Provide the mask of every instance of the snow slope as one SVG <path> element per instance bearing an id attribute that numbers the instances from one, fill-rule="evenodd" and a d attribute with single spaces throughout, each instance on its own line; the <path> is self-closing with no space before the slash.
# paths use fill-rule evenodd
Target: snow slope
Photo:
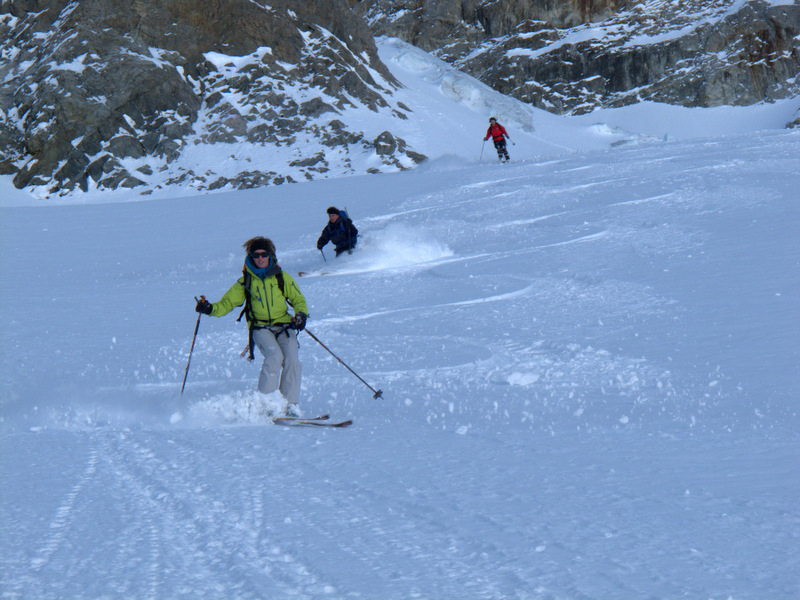
<path id="1" fill-rule="evenodd" d="M 800 484 L 798 420 L 800 307 L 800 133 L 781 130 L 784 106 L 693 112 L 648 104 L 571 120 L 536 114 L 531 130 L 481 93 L 445 96 L 435 62 L 394 60 L 383 58 L 406 86 L 403 99 L 434 129 L 438 111 L 465 128 L 447 141 L 430 135 L 432 161 L 414 171 L 188 197 L 81 196 L 49 202 L 8 195 L 0 212 L 0 293 L 2 352 L 0 443 L 0 595 L 4 598 L 606 599 L 611 598 L 795 599 L 800 593 Z M 218 299 L 241 272 L 241 242 L 258 233 L 272 237 L 286 272 L 310 271 L 299 281 L 312 312 L 308 328 L 383 395 L 379 400 L 321 347 L 302 333 L 303 410 L 356 420 L 345 430 L 287 429 L 267 424 L 255 386 L 258 368 L 238 358 L 247 335 L 234 316 L 201 319 L 185 395 L 179 395 L 196 318 L 193 295 Z M 356 254 L 325 262 L 314 246 L 329 205 L 346 206 L 363 235 Z M 488 111 L 511 126 L 513 163 L 502 166 L 479 144 Z"/>

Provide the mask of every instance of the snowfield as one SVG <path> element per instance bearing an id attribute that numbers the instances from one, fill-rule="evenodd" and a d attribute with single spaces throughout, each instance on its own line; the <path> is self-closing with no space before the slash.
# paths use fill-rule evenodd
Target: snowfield
<path id="1" fill-rule="evenodd" d="M 196 196 L 99 194 L 50 199 L 28 198 L 2 181 L 0 260 L 2 359 L 0 398 L 0 597 L 8 599 L 483 599 L 566 600 L 656 598 L 791 600 L 800 597 L 800 421 L 797 404 L 800 393 L 800 132 L 783 130 L 789 105 L 702 111 L 646 105 L 569 119 L 534 112 L 530 129 L 515 128 L 518 106 L 465 83 L 443 86 L 436 61 L 392 60 L 405 47 L 383 40 L 383 59 L 406 86 L 398 98 L 420 114 L 449 110 L 447 123 L 429 122 L 429 162 L 413 171 Z M 312 312 L 307 327 L 372 386 L 384 390 L 380 400 L 305 333 L 300 335 L 304 371 L 301 409 L 355 422 L 344 430 L 277 427 L 263 413 L 272 400 L 254 393 L 259 368 L 240 359 L 247 331 L 233 313 L 223 318 L 202 317 L 183 398 L 179 394 L 195 324 L 194 295 L 217 300 L 241 273 L 243 241 L 260 233 L 274 239 L 283 269 L 296 276 Z M 362 233 L 355 254 L 325 261 L 315 247 L 329 205 L 347 209 Z M 480 148 L 490 110 L 510 129 L 512 163 L 499 165 L 492 148 Z"/>

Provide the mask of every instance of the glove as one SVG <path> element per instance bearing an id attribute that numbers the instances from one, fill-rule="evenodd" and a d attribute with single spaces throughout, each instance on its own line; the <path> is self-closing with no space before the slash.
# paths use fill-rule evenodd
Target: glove
<path id="1" fill-rule="evenodd" d="M 305 327 L 307 318 L 306 314 L 302 312 L 297 312 L 294 316 L 291 322 L 291 326 L 298 331 L 302 331 Z"/>
<path id="2" fill-rule="evenodd" d="M 201 297 L 197 302 L 196 308 L 196 312 L 208 315 L 211 315 L 213 310 L 213 305 L 206 300 L 205 297 Z"/>
<path id="3" fill-rule="evenodd" d="M 317 246 L 318 250 L 322 250 L 324 246 L 324 244 L 322 244 L 318 243 Z"/>

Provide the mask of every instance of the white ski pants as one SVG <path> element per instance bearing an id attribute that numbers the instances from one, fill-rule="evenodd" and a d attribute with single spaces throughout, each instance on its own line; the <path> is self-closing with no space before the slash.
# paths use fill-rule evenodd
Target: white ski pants
<path id="1" fill-rule="evenodd" d="M 279 389 L 281 393 L 290 405 L 296 405 L 299 397 L 301 381 L 301 366 L 298 355 L 299 346 L 296 330 L 274 326 L 253 330 L 253 339 L 255 344 L 264 357 L 259 377 L 258 386 L 259 392 L 267 394 Z"/>

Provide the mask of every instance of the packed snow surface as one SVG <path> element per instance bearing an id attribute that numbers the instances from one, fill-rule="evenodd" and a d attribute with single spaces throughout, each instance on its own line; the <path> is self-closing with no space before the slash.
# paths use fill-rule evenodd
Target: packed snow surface
<path id="1" fill-rule="evenodd" d="M 790 600 L 800 597 L 800 434 L 797 401 L 800 390 L 800 132 L 783 130 L 787 106 L 697 111 L 649 104 L 570 119 L 535 113 L 527 131 L 514 102 L 491 104 L 492 95 L 468 80 L 444 86 L 436 62 L 399 56 L 409 48 L 384 40 L 383 59 L 407 87 L 397 93 L 417 114 L 447 114 L 447 122 L 427 121 L 430 161 L 414 171 L 197 196 L 80 195 L 43 201 L 13 191 L 4 177 L 0 261 L 2 356 L 0 408 L 0 597 L 7 599 L 205 598 L 214 599 L 609 599 L 658 598 Z M 240 358 L 247 332 L 235 317 L 201 317 L 184 395 L 179 395 L 196 323 L 195 295 L 217 300 L 241 273 L 243 241 L 259 233 L 275 240 L 282 268 L 297 278 L 310 307 L 309 330 L 383 397 L 378 398 L 312 338 L 301 332 L 302 411 L 355 420 L 346 430 L 273 426 L 265 414 L 277 400 L 254 392 L 259 367 Z M 362 235 L 356 253 L 337 258 L 314 247 L 330 205 L 348 209 Z M 512 163 L 499 164 L 493 149 L 480 147 L 489 114 L 508 108 Z"/>

